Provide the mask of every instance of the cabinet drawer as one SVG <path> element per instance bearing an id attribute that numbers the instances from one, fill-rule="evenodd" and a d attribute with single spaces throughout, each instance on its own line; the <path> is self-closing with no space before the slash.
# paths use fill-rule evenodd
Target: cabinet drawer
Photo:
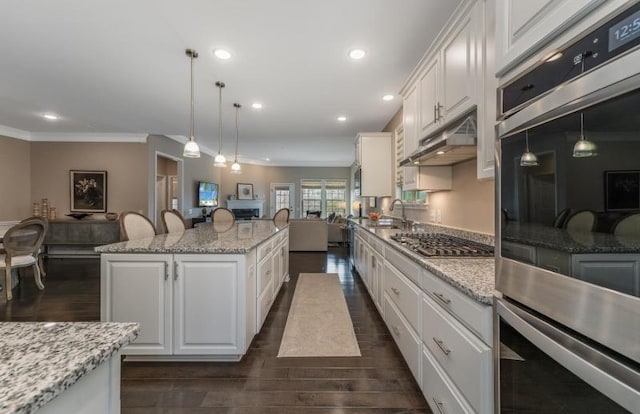
<path id="1" fill-rule="evenodd" d="M 421 386 L 423 394 L 433 413 L 462 414 L 474 414 L 473 410 L 463 398 L 431 354 L 427 347 L 423 347 L 422 352 L 422 366 L 423 380 Z"/>
<path id="2" fill-rule="evenodd" d="M 258 314 L 256 319 L 258 323 L 257 330 L 259 332 L 263 324 L 270 309 L 271 305 L 273 301 L 272 286 L 273 281 L 269 281 L 264 291 L 258 298 L 257 310 Z"/>
<path id="3" fill-rule="evenodd" d="M 435 302 L 454 315 L 489 345 L 492 346 L 493 338 L 493 331 L 492 310 L 491 306 L 482 304 L 474 300 L 439 278 L 439 277 L 426 270 L 423 270 L 421 288 L 433 298 Z"/>
<path id="4" fill-rule="evenodd" d="M 491 349 L 469 331 L 436 303 L 427 295 L 423 295 L 423 319 L 422 340 L 431 353 L 474 409 L 478 412 L 491 412 L 493 395 L 492 390 L 492 356 Z"/>
<path id="5" fill-rule="evenodd" d="M 421 342 L 418 336 L 402 316 L 400 312 L 386 292 L 384 295 L 385 299 L 385 313 L 384 318 L 389 329 L 394 339 L 413 375 L 417 382 L 421 383 L 420 374 L 420 356 Z"/>
<path id="6" fill-rule="evenodd" d="M 274 238 L 270 239 L 258 246 L 257 251 L 257 260 L 260 261 L 265 257 L 270 254 L 273 249 L 273 239 Z"/>
<path id="7" fill-rule="evenodd" d="M 418 288 L 408 279 L 397 271 L 393 266 L 385 265 L 384 286 L 385 291 L 413 328 L 414 330 L 418 331 L 420 327 L 419 323 L 421 293 Z"/>
<path id="8" fill-rule="evenodd" d="M 267 284 L 272 281 L 273 277 L 273 261 L 270 259 L 266 259 L 258 264 L 257 295 L 260 296 L 262 292 L 266 289 Z"/>
<path id="9" fill-rule="evenodd" d="M 387 248 L 385 252 L 385 258 L 397 269 L 404 275 L 417 285 L 419 285 L 420 281 L 421 267 L 416 263 L 407 258 L 400 253 L 391 248 Z"/>

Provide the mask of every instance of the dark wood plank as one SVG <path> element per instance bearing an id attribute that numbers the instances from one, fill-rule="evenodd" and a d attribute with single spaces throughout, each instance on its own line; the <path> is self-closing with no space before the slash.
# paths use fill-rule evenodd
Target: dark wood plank
<path id="1" fill-rule="evenodd" d="M 255 338 L 245 358 L 238 363 L 171 363 L 123 362 L 121 398 L 123 414 L 240 413 L 303 413 L 321 414 L 348 413 L 352 414 L 369 413 L 431 413 L 417 385 L 362 283 L 348 263 L 347 250 L 342 247 L 331 247 L 328 253 L 290 252 L 291 281 L 285 284 L 266 319 L 263 329 Z M 299 273 L 327 272 L 339 275 L 360 348 L 363 357 L 323 358 L 276 358 Z M 22 284 L 15 292 L 15 299 L 7 304 L 0 304 L 0 313 L 5 321 L 17 320 L 48 321 L 58 320 L 69 321 L 99 320 L 99 259 L 52 259 L 47 262 L 48 277 L 45 281 L 46 289 L 38 292 L 29 274 L 23 276 Z"/>

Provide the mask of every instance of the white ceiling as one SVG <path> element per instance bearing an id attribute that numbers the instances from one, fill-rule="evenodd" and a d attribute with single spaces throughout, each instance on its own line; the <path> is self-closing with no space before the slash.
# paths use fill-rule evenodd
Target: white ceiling
<path id="1" fill-rule="evenodd" d="M 380 131 L 401 106 L 401 97 L 385 103 L 380 96 L 389 93 L 396 95 L 405 81 L 460 0 L 67 0 L 45 1 L 4 0 L 0 17 L 0 106 L 0 125 L 7 131 L 36 139 L 64 136 L 76 141 L 95 134 L 156 134 L 189 136 L 189 60 L 184 51 L 187 47 L 197 50 L 201 56 L 194 61 L 196 140 L 215 152 L 218 147 L 218 96 L 214 81 L 223 80 L 227 86 L 223 93 L 223 151 L 228 158 L 234 152 L 235 138 L 233 101 L 244 105 L 240 112 L 240 160 L 279 165 L 349 166 L 353 161 L 355 135 L 361 131 Z M 347 51 L 355 46 L 367 50 L 367 56 L 358 62 L 347 58 Z M 217 47 L 225 47 L 233 53 L 231 60 L 219 61 L 211 51 Z M 54 112 L 62 118 L 54 123 L 41 118 L 44 112 Z M 253 101 L 263 102 L 263 110 L 250 109 Z M 347 115 L 347 122 L 339 123 L 336 116 Z"/>

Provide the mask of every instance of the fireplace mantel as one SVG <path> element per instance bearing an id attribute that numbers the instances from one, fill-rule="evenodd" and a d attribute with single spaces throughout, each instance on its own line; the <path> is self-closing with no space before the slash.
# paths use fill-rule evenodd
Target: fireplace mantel
<path id="1" fill-rule="evenodd" d="M 265 200 L 226 200 L 228 210 L 239 209 L 259 209 L 259 216 L 261 219 L 264 215 L 264 206 Z"/>

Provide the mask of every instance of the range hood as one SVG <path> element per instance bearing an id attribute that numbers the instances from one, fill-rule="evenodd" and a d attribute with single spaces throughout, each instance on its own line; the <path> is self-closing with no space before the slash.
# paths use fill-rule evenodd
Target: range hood
<path id="1" fill-rule="evenodd" d="M 400 162 L 400 166 L 430 166 L 449 165 L 477 157 L 477 150 L 476 143 L 477 136 L 476 115 L 473 113 L 458 120 L 437 134 L 429 136 L 420 141 L 420 146 L 406 158 Z"/>

